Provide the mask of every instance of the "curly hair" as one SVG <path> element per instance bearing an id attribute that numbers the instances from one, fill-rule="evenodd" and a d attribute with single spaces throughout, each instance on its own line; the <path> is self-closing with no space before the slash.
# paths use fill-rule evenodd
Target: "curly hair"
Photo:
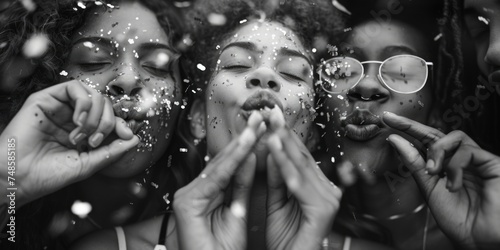
<path id="1" fill-rule="evenodd" d="M 192 61 L 191 65 L 195 65 L 200 62 L 206 66 L 207 70 L 203 72 L 195 69 L 191 66 L 190 74 L 193 78 L 194 82 L 194 87 L 197 87 L 197 91 L 203 91 L 205 85 L 214 69 L 216 62 L 215 58 L 218 52 L 215 48 L 230 36 L 241 24 L 244 20 L 249 21 L 264 18 L 270 21 L 276 21 L 291 29 L 310 51 L 313 47 L 314 38 L 327 37 L 333 33 L 335 34 L 340 33 L 344 26 L 344 20 L 342 14 L 332 6 L 331 1 L 313 0 L 315 1 L 295 0 L 267 1 L 263 0 L 221 0 L 219 1 L 197 1 L 189 11 L 186 16 L 191 17 L 187 22 L 192 32 L 193 39 L 195 42 L 189 56 Z M 224 16 L 225 21 L 223 25 L 211 25 L 209 18 L 211 14 L 216 14 Z"/>
<path id="2" fill-rule="evenodd" d="M 32 93 L 58 83 L 59 73 L 71 48 L 71 38 L 75 31 L 84 24 L 85 19 L 95 5 L 95 1 L 87 1 L 85 9 L 78 5 L 78 0 L 60 0 L 48 1 L 36 0 L 36 11 L 29 12 L 19 1 L 14 2 L 7 8 L 0 12 L 0 44 L 5 44 L 0 50 L 0 65 L 4 66 L 14 58 L 21 58 L 34 67 L 33 73 L 19 82 L 10 94 L 13 98 L 12 108 L 9 112 L 9 117 L 3 120 L 9 121 L 21 107 L 27 97 Z M 168 35 L 171 44 L 176 45 L 181 41 L 185 28 L 179 10 L 168 1 L 156 0 L 136 0 L 155 13 L 158 21 Z M 23 58 L 22 53 L 23 46 L 30 37 L 37 34 L 45 34 L 48 39 L 48 47 L 41 57 L 33 59 Z M 103 7 L 107 4 L 116 4 L 133 0 L 105 0 L 101 1 Z"/>

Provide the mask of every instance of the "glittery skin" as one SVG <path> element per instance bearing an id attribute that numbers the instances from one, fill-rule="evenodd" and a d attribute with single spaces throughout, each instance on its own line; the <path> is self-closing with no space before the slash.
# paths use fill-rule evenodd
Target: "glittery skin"
<path id="1" fill-rule="evenodd" d="M 301 139 L 305 142 L 315 114 L 314 105 L 313 76 L 312 64 L 309 59 L 309 54 L 295 34 L 279 23 L 260 20 L 244 22 L 228 40 L 215 48 L 220 51 L 215 71 L 207 87 L 206 96 L 207 139 L 209 155 L 214 155 L 221 149 L 225 147 L 234 136 L 240 134 L 246 125 L 246 111 L 243 107 L 245 103 L 253 103 L 257 105 L 260 102 L 252 102 L 252 98 L 257 98 L 260 94 L 273 102 L 277 101 L 282 108 L 287 125 L 294 129 Z M 253 107 L 258 110 L 263 108 Z"/>
<path id="2" fill-rule="evenodd" d="M 109 97 L 112 103 L 115 115 L 124 119 L 132 130 L 140 139 L 139 145 L 133 150 L 129 152 L 119 161 L 106 168 L 101 172 L 113 176 L 128 176 L 139 172 L 152 165 L 165 151 L 170 141 L 170 136 L 179 112 L 185 105 L 182 99 L 178 61 L 179 55 L 169 44 L 169 40 L 153 13 L 138 3 L 122 3 L 119 8 L 110 8 L 96 7 L 83 26 L 72 38 L 74 44 L 70 53 L 64 70 L 61 74 L 73 79 L 78 79 L 86 83 L 100 93 Z M 112 133 L 104 142 L 116 138 Z"/>

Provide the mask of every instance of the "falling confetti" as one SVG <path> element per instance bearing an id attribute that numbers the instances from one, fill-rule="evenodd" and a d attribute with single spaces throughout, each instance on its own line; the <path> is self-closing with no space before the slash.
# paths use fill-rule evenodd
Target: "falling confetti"
<path id="1" fill-rule="evenodd" d="M 206 67 L 202 64 L 198 63 L 197 66 L 198 69 L 202 71 L 205 71 L 206 69 Z"/>
<path id="2" fill-rule="evenodd" d="M 334 7 L 343 12 L 349 15 L 353 14 L 348 10 L 341 4 L 336 0 L 332 0 L 332 3 Z"/>
<path id="3" fill-rule="evenodd" d="M 31 0 L 22 0 L 20 1 L 25 9 L 29 12 L 33 12 L 37 7 L 35 3 Z"/>
<path id="4" fill-rule="evenodd" d="M 209 23 L 214 26 L 221 26 L 225 24 L 226 22 L 226 17 L 223 15 L 214 13 L 210 13 L 207 18 Z"/>
<path id="5" fill-rule="evenodd" d="M 245 217 L 246 213 L 246 209 L 245 208 L 241 203 L 237 202 L 233 202 L 231 205 L 230 210 L 234 216 L 238 218 L 242 218 Z"/>
<path id="6" fill-rule="evenodd" d="M 72 213 L 76 215 L 80 218 L 86 218 L 89 213 L 91 212 L 92 208 L 91 204 L 87 202 L 83 202 L 78 200 L 74 202 L 71 208 Z"/>
<path id="7" fill-rule="evenodd" d="M 49 40 L 45 34 L 34 34 L 26 41 L 23 47 L 23 54 L 28 58 L 38 58 L 42 56 L 47 50 L 49 45 Z"/>
<path id="8" fill-rule="evenodd" d="M 482 22 L 486 25 L 489 25 L 489 21 L 490 23 L 489 19 L 486 18 L 482 16 L 478 16 L 478 20 Z"/>

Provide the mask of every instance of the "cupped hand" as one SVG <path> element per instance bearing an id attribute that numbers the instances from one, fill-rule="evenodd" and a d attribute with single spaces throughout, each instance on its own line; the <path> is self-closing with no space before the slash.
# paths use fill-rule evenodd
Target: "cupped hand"
<path id="1" fill-rule="evenodd" d="M 0 166 L 5 170 L 0 172 L 0 182 L 2 191 L 9 187 L 17 187 L 16 198 L 18 205 L 22 205 L 42 196 L 49 194 L 67 185 L 86 178 L 115 160 L 137 144 L 139 140 L 126 125 L 122 119 L 114 116 L 111 102 L 106 98 L 81 82 L 75 80 L 56 85 L 33 94 L 29 97 L 16 115 L 7 126 L 0 136 L 0 151 L 5 152 L 14 152 L 9 154 L 5 153 L 1 155 Z M 107 145 L 101 145 L 102 141 L 113 131 L 119 137 Z M 85 150 L 83 144 L 89 145 Z"/>
<path id="2" fill-rule="evenodd" d="M 335 216 L 338 210 L 342 192 L 322 172 L 306 147 L 296 134 L 285 126 L 283 115 L 278 109 L 274 109 L 270 124 L 272 132 L 267 143 L 270 150 L 267 163 L 268 177 L 267 224 L 267 249 L 319 249 L 323 240 L 329 233 Z"/>
<path id="3" fill-rule="evenodd" d="M 384 116 L 384 122 L 391 127 L 405 133 L 414 139 L 411 143 L 402 137 L 394 134 L 389 137 L 389 141 L 399 153 L 404 163 L 412 172 L 427 201 L 436 221 L 442 230 L 461 247 L 475 249 L 497 249 L 500 244 L 500 158 L 480 148 L 471 138 L 461 131 L 454 131 L 448 134 L 406 118 L 387 112 Z M 443 179 L 438 174 L 443 172 L 447 175 Z"/>
<path id="4" fill-rule="evenodd" d="M 213 158 L 199 176 L 189 184 L 176 192 L 173 206 L 176 222 L 180 249 L 230 249 L 234 250 L 246 249 L 246 225 L 247 221 L 246 210 L 248 206 L 250 192 L 255 172 L 256 164 L 255 155 L 251 153 L 262 132 L 263 118 L 259 113 L 255 112 L 249 118 L 247 126 L 242 133 Z M 227 194 L 225 190 L 232 186 L 232 200 L 230 205 L 226 205 L 224 201 Z M 230 185 L 232 178 L 234 182 Z"/>

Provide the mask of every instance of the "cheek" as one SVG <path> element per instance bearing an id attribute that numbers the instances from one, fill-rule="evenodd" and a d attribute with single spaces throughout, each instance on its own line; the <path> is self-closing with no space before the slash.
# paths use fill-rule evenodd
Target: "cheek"
<path id="1" fill-rule="evenodd" d="M 421 123 L 426 123 L 427 117 L 432 105 L 432 93 L 428 92 L 421 92 L 414 94 L 401 96 L 392 102 L 391 106 L 387 107 L 387 111 L 389 111 L 406 117 Z"/>
<path id="2" fill-rule="evenodd" d="M 106 87 L 110 81 L 112 81 L 113 78 L 109 72 L 96 72 L 90 73 L 82 72 L 76 69 L 68 68 L 69 69 L 65 71 L 67 71 L 68 75 L 66 76 L 68 80 L 74 80 L 72 79 L 78 80 L 97 90 L 98 92 L 102 93 L 106 93 Z"/>

